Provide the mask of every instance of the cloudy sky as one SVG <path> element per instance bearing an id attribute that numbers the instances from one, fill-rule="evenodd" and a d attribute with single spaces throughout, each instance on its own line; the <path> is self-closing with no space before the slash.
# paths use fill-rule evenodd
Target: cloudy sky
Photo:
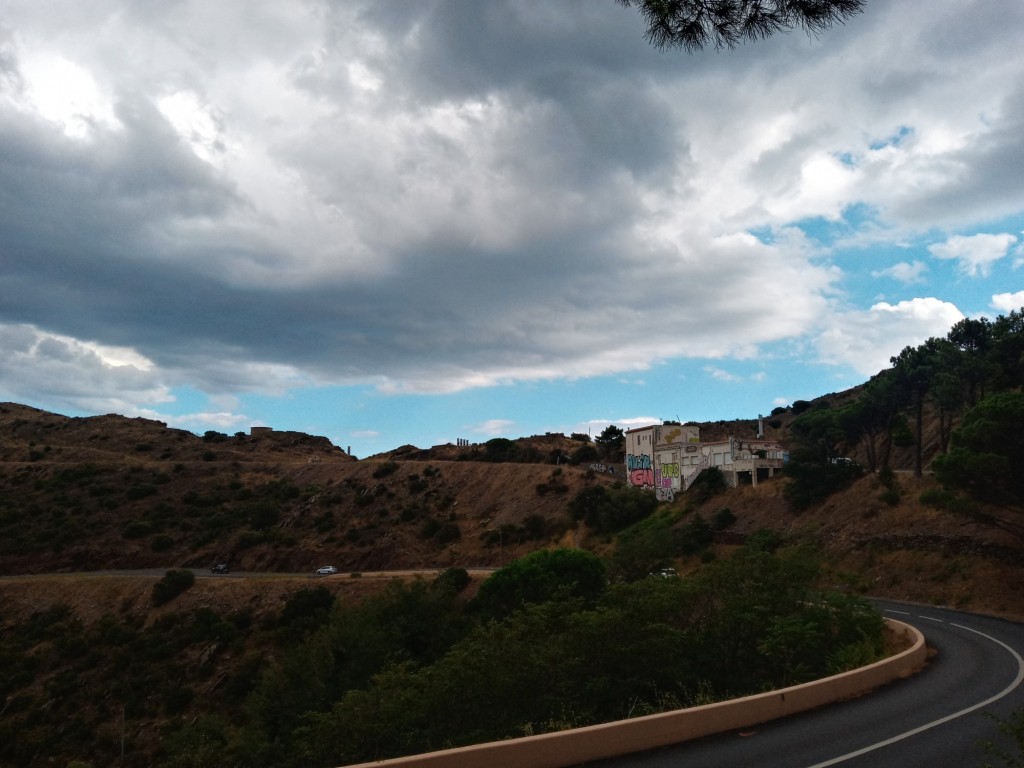
<path id="1" fill-rule="evenodd" d="M 402 445 L 626 427 L 667 419 L 745 418 L 864 382 L 903 348 L 943 334 L 961 317 L 997 316 L 1024 304 L 1024 5 L 1018 0 L 929 0 L 928 10 L 902 0 L 868 0 L 865 13 L 814 40 L 799 31 L 730 51 L 660 52 L 646 44 L 641 16 L 608 0 L 325 0 L 129 2 L 125 0 L 0 0 L 0 398 L 71 415 L 114 413 L 159 419 L 177 427 L 233 433 L 257 424 L 324 435 L 361 457 Z"/>

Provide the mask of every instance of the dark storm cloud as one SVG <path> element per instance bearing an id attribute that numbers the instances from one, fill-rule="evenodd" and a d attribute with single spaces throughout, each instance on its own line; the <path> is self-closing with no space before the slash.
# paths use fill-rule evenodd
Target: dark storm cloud
<path id="1" fill-rule="evenodd" d="M 779 236 L 768 246 L 748 234 L 865 203 L 891 217 L 894 228 L 926 228 L 948 213 L 959 194 L 972 198 L 960 210 L 1020 210 L 1020 95 L 1001 82 L 1019 71 L 1015 58 L 977 94 L 956 70 L 962 61 L 981 71 L 995 59 L 983 42 L 992 12 L 940 3 L 932 16 L 886 1 L 819 44 L 794 34 L 726 54 L 659 53 L 645 44 L 640 14 L 611 2 L 235 3 L 124 4 L 112 1 L 49 16 L 27 2 L 18 9 L 0 53 L 0 323 L 18 356 L 22 389 L 36 366 L 49 388 L 74 364 L 90 371 L 87 381 L 126 381 L 155 401 L 183 382 L 212 393 L 287 386 L 306 379 L 329 383 L 382 382 L 398 390 L 445 391 L 503 381 L 623 372 L 669 357 L 749 355 L 758 343 L 811 333 L 825 313 L 838 276 L 800 238 Z M 57 60 L 87 71 L 110 108 L 78 102 L 45 75 Z M 968 110 L 1000 105 L 980 128 L 958 112 L 929 145 L 927 132 L 947 117 L 953 101 Z M 916 133 L 904 144 L 877 151 L 870 143 L 908 124 Z M 118 368 L 105 345 L 129 348 L 150 363 Z M 80 135 L 44 108 L 46 99 L 70 104 Z M 944 34 L 965 17 L 972 17 L 963 41 Z M 942 145 L 940 138 L 974 130 L 964 146 Z M 908 167 L 932 185 L 907 183 Z M 752 301 L 774 310 L 751 312 Z"/>

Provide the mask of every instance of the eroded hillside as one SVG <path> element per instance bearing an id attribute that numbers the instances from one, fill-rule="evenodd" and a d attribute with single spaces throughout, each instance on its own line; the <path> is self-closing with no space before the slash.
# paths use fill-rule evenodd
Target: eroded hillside
<path id="1" fill-rule="evenodd" d="M 324 438 L 292 433 L 202 437 L 152 421 L 113 416 L 73 419 L 13 404 L 0 405 L 0 570 L 7 575 L 188 566 L 205 569 L 215 562 L 230 562 L 232 569 L 268 573 L 305 573 L 329 563 L 346 573 L 414 568 L 495 567 L 542 546 L 576 545 L 610 555 L 617 540 L 572 521 L 567 506 L 580 490 L 591 485 L 611 485 L 623 477 L 616 465 L 561 464 L 580 444 L 559 434 L 523 439 L 521 449 L 545 463 L 501 463 L 473 460 L 472 447 L 401 448 L 387 455 L 357 462 Z M 935 486 L 932 479 L 897 470 L 892 490 L 870 474 L 811 508 L 795 514 L 784 496 L 785 477 L 728 491 L 701 504 L 685 494 L 662 508 L 677 529 L 700 515 L 709 520 L 726 509 L 736 521 L 716 533 L 713 548 L 725 549 L 760 528 L 811 537 L 828 556 L 838 580 L 863 593 L 951 604 L 1011 615 L 1024 613 L 1015 585 L 1021 558 L 1020 540 L 998 528 L 921 503 L 921 493 Z M 757 419 L 702 425 L 704 435 L 754 433 Z M 791 413 L 763 418 L 761 426 L 769 436 L 784 442 Z M 695 567 L 700 560 L 679 556 L 678 567 Z M 835 407 L 849 394 L 824 399 Z"/>

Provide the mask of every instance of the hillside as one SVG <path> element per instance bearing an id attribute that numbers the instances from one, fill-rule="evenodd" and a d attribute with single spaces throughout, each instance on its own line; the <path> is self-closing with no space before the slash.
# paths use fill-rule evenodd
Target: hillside
<path id="1" fill-rule="evenodd" d="M 227 560 L 237 570 L 304 572 L 328 562 L 348 571 L 456 565 L 495 565 L 561 535 L 565 529 L 565 500 L 586 484 L 613 482 L 613 477 L 574 467 L 446 461 L 354 460 L 324 438 L 291 433 L 200 437 L 151 421 L 114 416 L 68 418 L 13 404 L 0 405 L 0 571 L 7 574 L 180 566 L 204 567 Z M 553 437 L 555 442 L 569 449 L 571 440 Z"/>
<path id="2" fill-rule="evenodd" d="M 1024 602 L 1017 588 L 1023 552 L 1020 541 L 1001 529 L 921 503 L 922 493 L 936 486 L 929 473 L 915 478 L 906 446 L 894 451 L 892 481 L 872 473 L 796 514 L 784 494 L 791 478 L 777 478 L 699 498 L 692 489 L 622 534 L 599 533 L 571 519 L 569 504 L 586 489 L 612 492 L 623 477 L 621 464 L 571 461 L 587 444 L 556 434 L 498 443 L 499 452 L 538 463 L 495 462 L 495 446 L 405 447 L 358 462 L 324 438 L 288 432 L 199 436 L 152 421 L 114 416 L 70 418 L 9 403 L 0 404 L 0 702 L 0 765 L 45 765 L 85 757 L 85 765 L 109 764 L 127 738 L 127 765 L 182 765 L 175 756 L 201 752 L 217 765 L 225 743 L 245 737 L 246 712 L 271 713 L 270 723 L 316 706 L 303 698 L 304 683 L 282 684 L 288 704 L 267 696 L 284 668 L 295 681 L 310 664 L 296 641 L 328 620 L 330 605 L 368 612 L 351 627 L 378 639 L 354 645 L 373 657 L 379 639 L 404 634 L 418 648 L 437 632 L 435 574 L 446 568 L 496 568 L 537 549 L 568 545 L 589 549 L 615 564 L 633 530 L 675 549 L 669 561 L 657 560 L 685 574 L 716 558 L 721 563 L 751 535 L 767 530 L 813 542 L 822 555 L 825 584 L 855 593 L 952 606 L 1024 620 Z M 156 604 L 153 591 L 168 568 L 193 567 L 201 573 L 192 586 L 165 604 Z M 705 438 L 755 434 L 757 419 L 700 425 Z M 795 414 L 788 409 L 763 420 L 766 435 L 787 446 Z M 466 606 L 488 574 L 481 571 L 452 601 Z M 838 409 L 853 396 L 841 392 L 805 406 Z M 212 577 L 206 569 L 218 562 L 230 563 L 232 574 Z M 374 572 L 421 569 L 425 575 L 396 578 Z M 694 529 L 707 535 L 697 548 L 681 546 Z M 339 574 L 317 579 L 314 568 L 334 564 Z M 663 583 L 641 578 L 633 585 Z"/>
<path id="3" fill-rule="evenodd" d="M 613 484 L 620 475 L 592 471 L 590 465 L 478 462 L 480 446 L 403 447 L 388 454 L 357 462 L 325 438 L 286 432 L 231 436 L 209 433 L 202 437 L 152 421 L 114 416 L 71 418 L 9 403 L 0 405 L 0 571 L 9 575 L 188 566 L 207 569 L 213 562 L 229 562 L 233 570 L 304 574 L 327 562 L 346 572 L 425 568 L 498 566 L 536 548 L 567 543 L 610 553 L 614 541 L 571 522 L 566 505 L 584 486 Z M 896 473 L 898 502 L 884 501 L 879 479 L 870 474 L 816 507 L 794 514 L 783 497 L 784 478 L 726 492 L 699 506 L 683 495 L 673 504 L 683 525 L 693 511 L 708 518 L 727 508 L 737 520 L 716 539 L 724 547 L 759 528 L 813 537 L 835 565 L 837 576 L 858 590 L 881 596 L 946 603 L 1009 615 L 1024 615 L 1024 604 L 1008 587 L 1021 560 L 1020 541 L 1000 530 L 920 504 L 921 493 L 935 483 L 927 476 L 918 479 L 904 470 Z M 571 455 L 581 444 L 558 434 L 516 440 L 520 450 L 544 462 Z M 756 433 L 757 419 L 701 424 L 705 437 Z M 785 444 L 794 414 L 788 411 L 763 420 L 765 434 Z M 853 392 L 828 395 L 812 406 L 839 407 Z M 910 467 L 910 454 L 895 452 L 894 465 Z"/>

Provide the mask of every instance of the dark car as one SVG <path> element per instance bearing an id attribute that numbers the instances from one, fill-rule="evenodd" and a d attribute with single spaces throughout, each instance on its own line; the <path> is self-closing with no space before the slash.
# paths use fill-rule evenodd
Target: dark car
<path id="1" fill-rule="evenodd" d="M 224 563 L 220 563 L 212 566 L 210 570 L 214 574 L 229 574 L 229 568 L 228 564 Z"/>

